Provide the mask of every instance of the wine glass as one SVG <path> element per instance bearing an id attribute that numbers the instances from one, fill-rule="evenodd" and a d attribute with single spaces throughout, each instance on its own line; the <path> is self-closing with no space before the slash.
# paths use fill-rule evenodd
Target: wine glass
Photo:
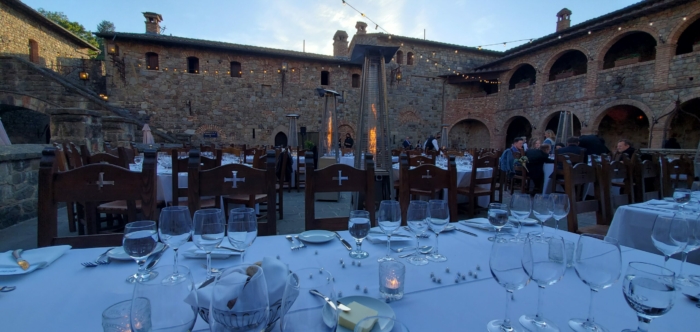
<path id="1" fill-rule="evenodd" d="M 393 260 L 390 256 L 390 250 L 391 236 L 401 225 L 401 212 L 399 202 L 394 200 L 382 200 L 376 217 L 378 225 L 387 236 L 387 253 L 385 257 L 378 259 L 378 262 Z"/>
<path id="2" fill-rule="evenodd" d="M 447 205 L 447 201 L 441 200 L 430 200 L 428 203 L 428 224 L 430 228 L 436 235 L 436 244 L 434 250 L 431 254 L 427 255 L 427 259 L 436 262 L 442 262 L 447 260 L 447 257 L 438 253 L 439 244 L 439 233 L 449 224 L 449 210 Z"/>
<path id="3" fill-rule="evenodd" d="M 664 254 L 664 267 L 672 255 L 683 250 L 688 241 L 688 223 L 685 218 L 675 217 L 675 215 L 659 215 L 655 220 L 652 231 L 652 240 L 656 248 Z"/>
<path id="4" fill-rule="evenodd" d="M 550 194 L 550 198 L 552 199 L 553 203 L 552 217 L 556 220 L 556 225 L 555 232 L 559 227 L 559 221 L 563 219 L 568 215 L 570 208 L 570 201 L 568 196 L 565 194 L 552 193 L 554 194 Z"/>
<path id="5" fill-rule="evenodd" d="M 314 290 L 326 296 L 334 304 L 337 299 L 332 275 L 326 270 L 321 268 L 305 268 L 294 271 L 287 277 L 282 302 L 280 324 L 280 330 L 286 332 L 306 332 L 310 331 L 329 332 L 335 331 L 338 324 L 338 311 L 334 308 L 327 305 L 323 298 L 314 295 L 309 291 Z"/>
<path id="6" fill-rule="evenodd" d="M 524 315 L 520 317 L 519 321 L 523 327 L 530 331 L 559 331 L 558 327 L 550 320 L 546 319 L 542 314 L 542 308 L 544 292 L 545 287 L 552 285 L 561 279 L 566 269 L 566 264 L 565 245 L 562 237 L 556 236 L 545 236 L 541 234 L 529 233 L 524 246 L 524 251 L 522 257 L 522 266 L 532 281 L 537 283 L 539 291 L 539 296 L 537 312 L 536 316 L 528 315 Z"/>
<path id="7" fill-rule="evenodd" d="M 148 280 L 139 280 L 134 287 L 131 312 L 131 326 L 134 332 L 159 331 L 185 332 L 193 329 L 196 320 L 197 306 L 191 305 L 197 303 L 196 288 L 189 269 L 185 266 L 173 267 L 165 265 L 157 267 L 153 270 L 158 276 Z M 171 277 L 170 271 L 177 270 L 185 277 L 174 283 L 164 281 Z M 151 305 L 145 306 L 136 304 L 147 301 Z"/>
<path id="8" fill-rule="evenodd" d="M 689 202 L 690 202 L 691 196 L 691 189 L 686 189 L 678 188 L 674 190 L 673 194 L 673 198 L 676 203 L 681 204 L 685 204 Z"/>
<path id="9" fill-rule="evenodd" d="M 424 265 L 428 263 L 428 260 L 420 254 L 419 250 L 420 246 L 419 243 L 420 235 L 426 231 L 428 227 L 428 202 L 417 200 L 412 200 L 409 204 L 407 212 L 407 224 L 409 228 L 416 236 L 416 249 L 415 253 L 407 258 L 408 262 L 414 265 Z"/>
<path id="10" fill-rule="evenodd" d="M 143 280 L 148 280 L 157 276 L 157 272 L 151 271 L 146 271 L 145 266 L 146 258 L 154 251 L 157 245 L 158 236 L 155 221 L 135 221 L 125 225 L 123 242 L 123 246 L 125 253 L 135 260 L 139 267 L 137 273 L 127 278 L 127 282 L 132 283 Z"/>
<path id="11" fill-rule="evenodd" d="M 510 213 L 516 220 L 519 225 L 522 225 L 522 221 L 526 219 L 530 214 L 532 210 L 532 206 L 531 197 L 529 194 L 521 193 L 515 193 L 511 196 L 510 207 Z M 520 231 L 520 228 L 518 228 L 518 235 Z"/>
<path id="12" fill-rule="evenodd" d="M 507 225 L 509 221 L 508 212 L 509 208 L 507 204 L 501 203 L 490 203 L 488 211 L 488 220 L 491 225 L 496 229 L 496 239 L 500 234 L 502 228 Z"/>
<path id="13" fill-rule="evenodd" d="M 241 257 L 241 262 L 244 261 L 245 250 L 252 245 L 257 236 L 258 230 L 258 224 L 254 208 L 236 208 L 229 211 L 228 232 L 228 239 L 230 243 L 234 248 L 242 250 Z"/>
<path id="14" fill-rule="evenodd" d="M 638 320 L 638 328 L 635 330 L 627 329 L 622 332 L 647 332 L 652 319 L 659 317 L 667 313 L 673 306 L 676 298 L 675 287 L 675 272 L 656 265 L 640 262 L 630 262 L 623 280 L 623 294 L 629 306 L 636 311 Z"/>
<path id="15" fill-rule="evenodd" d="M 355 239 L 356 245 L 356 249 L 349 253 L 350 257 L 358 259 L 363 259 L 369 256 L 368 252 L 362 250 L 361 247 L 363 241 L 369 233 L 371 226 L 369 216 L 369 212 L 364 210 L 354 210 L 350 212 L 349 225 L 349 232 L 351 236 Z"/>
<path id="16" fill-rule="evenodd" d="M 594 294 L 613 285 L 619 279 L 622 265 L 620 248 L 617 239 L 593 234 L 583 234 L 579 237 L 574 258 L 574 267 L 578 276 L 584 283 L 590 287 L 591 292 L 588 319 L 573 319 L 569 320 L 569 327 L 573 330 L 579 332 L 608 331 L 605 328 L 594 321 L 593 312 L 593 298 Z"/>
<path id="17" fill-rule="evenodd" d="M 212 278 L 211 263 L 211 253 L 221 242 L 225 235 L 225 224 L 223 214 L 220 209 L 213 208 L 211 209 L 202 209 L 195 212 L 193 220 L 194 230 L 192 238 L 195 245 L 206 253 L 207 263 L 207 280 Z"/>
<path id="18" fill-rule="evenodd" d="M 544 224 L 548 219 L 552 217 L 554 208 L 554 201 L 551 199 L 550 194 L 535 194 L 533 201 L 533 206 L 532 210 L 533 214 L 541 223 L 541 231 L 544 235 Z"/>
<path id="19" fill-rule="evenodd" d="M 523 254 L 525 238 L 521 236 L 502 235 L 494 239 L 491 250 L 489 262 L 491 273 L 494 278 L 506 291 L 505 319 L 501 320 L 492 320 L 487 325 L 488 332 L 517 331 L 511 324 L 508 311 L 513 292 L 523 288 L 529 283 L 529 277 L 523 268 L 521 259 Z"/>
<path id="20" fill-rule="evenodd" d="M 682 256 L 682 260 L 681 267 L 676 279 L 678 285 L 683 286 L 698 287 L 697 283 L 686 276 L 683 275 L 683 268 L 687 259 L 687 257 L 690 252 L 700 248 L 700 219 L 697 214 L 678 212 L 675 217 L 685 219 L 688 225 L 687 242 L 681 254 Z"/>
<path id="21" fill-rule="evenodd" d="M 170 206 L 162 208 L 159 219 L 159 237 L 162 242 L 173 248 L 174 254 L 173 274 L 168 278 L 164 278 L 162 282 L 171 283 L 176 283 L 186 276 L 179 273 L 177 269 L 178 265 L 178 248 L 189 240 L 192 232 L 192 221 L 188 207 L 184 206 Z"/>
<path id="22" fill-rule="evenodd" d="M 249 332 L 265 330 L 269 315 L 269 295 L 266 278 L 261 267 L 255 264 L 247 264 L 226 268 L 216 279 L 210 294 L 211 298 L 208 304 L 209 314 L 208 321 L 210 325 L 211 332 Z M 201 305 L 207 305 L 206 301 L 200 300 Z M 202 294 L 201 298 L 206 297 Z"/>

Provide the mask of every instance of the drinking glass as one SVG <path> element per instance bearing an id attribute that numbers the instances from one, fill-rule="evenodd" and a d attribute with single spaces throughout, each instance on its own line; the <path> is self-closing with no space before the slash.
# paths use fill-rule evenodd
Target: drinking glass
<path id="1" fill-rule="evenodd" d="M 391 236 L 401 225 L 401 214 L 399 202 L 394 200 L 382 200 L 376 217 L 378 225 L 387 236 L 387 253 L 385 257 L 378 259 L 378 262 L 393 260 L 390 256 L 390 248 Z"/>
<path id="2" fill-rule="evenodd" d="M 117 303 L 104 310 L 102 314 L 102 320 L 103 332 L 115 332 L 132 331 L 131 326 L 131 315 L 132 307 L 135 307 L 136 311 L 141 315 L 138 317 L 133 317 L 135 321 L 139 322 L 139 329 L 150 330 L 150 304 L 148 300 L 144 299 L 138 299 L 132 303 L 132 300 L 128 300 Z"/>
<path id="3" fill-rule="evenodd" d="M 552 216 L 556 222 L 556 227 L 555 232 L 559 227 L 559 221 L 563 219 L 568 215 L 570 208 L 570 202 L 569 197 L 565 194 L 560 194 L 554 193 L 549 195 L 553 201 L 553 205 Z"/>
<path id="4" fill-rule="evenodd" d="M 438 253 L 439 244 L 439 233 L 449 224 L 449 210 L 447 205 L 447 201 L 441 200 L 430 200 L 428 203 L 428 224 L 430 228 L 436 235 L 436 244 L 434 250 L 431 254 L 427 255 L 427 259 L 436 262 L 442 262 L 447 260 L 447 257 Z"/>
<path id="5" fill-rule="evenodd" d="M 428 263 L 427 259 L 420 254 L 419 250 L 420 246 L 419 243 L 420 235 L 426 231 L 428 227 L 428 202 L 417 200 L 412 200 L 409 204 L 407 212 L 407 224 L 409 228 L 416 236 L 416 249 L 415 253 L 407 258 L 408 262 L 414 265 L 424 265 Z"/>
<path id="6" fill-rule="evenodd" d="M 257 217 L 253 208 L 236 208 L 229 211 L 228 232 L 228 239 L 230 243 L 234 248 L 244 250 L 241 254 L 241 262 L 244 261 L 245 250 L 252 245 L 257 236 L 258 228 Z"/>
<path id="7" fill-rule="evenodd" d="M 656 248 L 664 254 L 664 267 L 672 255 L 683 250 L 688 241 L 688 223 L 685 218 L 675 217 L 675 215 L 659 215 L 655 220 L 652 231 L 652 240 Z"/>
<path id="8" fill-rule="evenodd" d="M 225 269 L 216 279 L 211 292 L 211 299 L 209 303 L 209 320 L 211 332 L 225 331 L 230 332 L 248 332 L 265 330 L 268 321 L 269 311 L 269 296 L 266 279 L 261 266 L 245 264 Z M 207 305 L 204 301 L 201 305 Z"/>
<path id="9" fill-rule="evenodd" d="M 133 283 L 142 280 L 148 280 L 157 276 L 157 272 L 152 271 L 146 271 L 145 266 L 146 258 L 154 251 L 157 245 L 158 236 L 155 221 L 135 221 L 125 225 L 123 242 L 123 246 L 125 253 L 135 260 L 138 265 L 138 270 L 137 274 L 129 277 L 126 282 Z"/>
<path id="10" fill-rule="evenodd" d="M 673 198 L 676 203 L 683 204 L 690 202 L 691 197 L 691 193 L 690 189 L 685 189 L 679 188 L 674 190 L 673 194 Z"/>
<path id="11" fill-rule="evenodd" d="M 186 276 L 179 273 L 177 269 L 178 259 L 178 248 L 189 240 L 192 232 L 192 221 L 188 207 L 184 206 L 170 206 L 162 208 L 159 219 L 159 237 L 162 242 L 173 248 L 174 254 L 173 274 L 168 278 L 162 280 L 167 283 L 176 283 Z"/>
<path id="12" fill-rule="evenodd" d="M 131 318 L 131 325 L 134 332 L 161 331 L 183 332 L 191 331 L 195 323 L 197 312 L 196 306 L 192 306 L 186 299 L 192 299 L 196 303 L 197 296 L 194 282 L 189 269 L 185 266 L 180 266 L 176 269 L 185 277 L 174 283 L 164 282 L 164 280 L 170 278 L 173 267 L 165 265 L 153 269 L 158 276 L 149 280 L 139 280 L 135 285 L 132 299 Z M 150 307 L 136 305 L 143 300 L 150 302 Z M 146 314 L 142 310 L 149 310 L 150 316 Z M 145 317 L 146 324 L 138 318 Z"/>
<path id="13" fill-rule="evenodd" d="M 496 239 L 501 232 L 501 229 L 508 224 L 509 220 L 508 213 L 509 208 L 507 204 L 501 203 L 490 203 L 488 211 L 488 220 L 491 225 L 496 229 Z"/>
<path id="14" fill-rule="evenodd" d="M 530 214 L 532 210 L 532 206 L 531 197 L 529 194 L 519 193 L 515 193 L 511 196 L 510 207 L 510 213 L 516 220 L 519 225 L 522 225 L 522 221 L 526 219 Z M 518 228 L 518 235 L 520 231 L 520 228 Z"/>
<path id="15" fill-rule="evenodd" d="M 667 313 L 673 306 L 676 298 L 675 285 L 675 272 L 656 265 L 640 262 L 630 262 L 623 280 L 623 294 L 629 306 L 636 311 L 638 320 L 638 328 L 635 330 L 627 329 L 622 332 L 647 332 L 652 319 L 659 317 Z"/>
<path id="16" fill-rule="evenodd" d="M 281 331 L 290 332 L 304 332 L 311 331 L 328 332 L 335 331 L 338 323 L 338 314 L 337 310 L 327 305 L 321 297 L 311 294 L 309 290 L 315 290 L 326 296 L 334 303 L 337 299 L 332 276 L 328 271 L 321 268 L 306 268 L 295 271 L 288 276 L 282 300 L 280 327 Z"/>
<path id="17" fill-rule="evenodd" d="M 350 257 L 358 259 L 363 259 L 369 256 L 368 252 L 362 250 L 361 247 L 363 241 L 369 233 L 371 226 L 369 216 L 369 212 L 364 210 L 354 210 L 350 212 L 349 225 L 349 232 L 351 236 L 355 239 L 356 245 L 356 249 L 349 253 Z"/>
<path id="18" fill-rule="evenodd" d="M 489 264 L 491 273 L 494 278 L 506 291 L 505 319 L 501 320 L 492 320 L 487 325 L 487 331 L 492 332 L 517 331 L 511 324 L 508 311 L 513 292 L 523 288 L 529 283 L 529 277 L 523 268 L 521 259 L 524 251 L 525 238 L 521 236 L 502 235 L 494 239 L 491 250 Z"/>
<path id="19" fill-rule="evenodd" d="M 207 280 L 212 278 L 211 265 L 211 253 L 221 242 L 225 235 L 225 225 L 223 213 L 220 209 L 213 208 L 211 209 L 202 209 L 195 212 L 193 220 L 194 227 L 192 239 L 195 245 L 206 253 L 207 265 Z"/>
<path id="20" fill-rule="evenodd" d="M 533 201 L 533 206 L 532 210 L 533 214 L 541 223 L 541 231 L 544 235 L 544 224 L 548 219 L 552 217 L 554 208 L 554 201 L 551 199 L 550 194 L 535 194 Z"/>
<path id="21" fill-rule="evenodd" d="M 608 331 L 605 328 L 594 321 L 593 312 L 593 298 L 595 293 L 612 285 L 619 279 L 621 271 L 621 255 L 618 241 L 614 238 L 591 234 L 582 234 L 578 240 L 574 257 L 574 267 L 578 276 L 584 283 L 590 287 L 591 292 L 588 319 L 573 319 L 569 320 L 569 327 L 573 330 L 579 332 L 592 331 Z"/>
<path id="22" fill-rule="evenodd" d="M 566 269 L 566 264 L 565 245 L 562 237 L 556 236 L 545 236 L 541 234 L 530 233 L 527 237 L 524 247 L 522 258 L 522 266 L 532 281 L 536 282 L 539 290 L 537 312 L 536 316 L 528 315 L 524 315 L 520 317 L 519 321 L 524 328 L 530 331 L 559 331 L 558 327 L 550 320 L 546 319 L 542 314 L 544 291 L 545 287 L 552 285 L 561 279 Z"/>
<path id="23" fill-rule="evenodd" d="M 380 328 L 378 330 L 390 332 L 410 332 L 407 326 L 399 321 L 395 318 L 388 317 L 382 316 L 371 316 L 363 319 L 358 322 L 355 327 L 354 332 L 358 332 L 369 331 L 372 326 L 377 326 Z"/>
<path id="24" fill-rule="evenodd" d="M 688 225 L 687 242 L 681 254 L 682 258 L 681 267 L 676 279 L 679 286 L 683 286 L 698 287 L 698 283 L 683 275 L 683 268 L 687 259 L 687 257 L 690 252 L 700 248 L 700 219 L 697 214 L 680 212 L 676 214 L 676 218 L 684 218 Z"/>

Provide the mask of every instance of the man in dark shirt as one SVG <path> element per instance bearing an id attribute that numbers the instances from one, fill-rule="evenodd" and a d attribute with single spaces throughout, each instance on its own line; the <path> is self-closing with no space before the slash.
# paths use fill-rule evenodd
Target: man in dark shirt
<path id="1" fill-rule="evenodd" d="M 579 139 L 576 137 L 571 137 L 567 139 L 567 146 L 559 149 L 555 152 L 559 155 L 566 153 L 583 154 L 583 160 L 580 162 L 588 162 L 588 154 L 584 148 L 579 147 Z M 558 163 L 558 168 L 561 169 L 564 167 Z"/>
<path id="2" fill-rule="evenodd" d="M 354 144 L 354 140 L 352 138 L 350 133 L 347 133 L 346 136 L 344 143 L 344 147 L 347 148 L 352 148 Z"/>
<path id="3" fill-rule="evenodd" d="M 596 155 L 609 154 L 610 150 L 606 147 L 602 139 L 601 139 L 596 135 L 583 135 L 579 137 L 579 147 L 585 148 L 588 155 Z"/>
<path id="4" fill-rule="evenodd" d="M 532 148 L 527 150 L 525 154 L 528 159 L 526 166 L 528 171 L 528 176 L 534 185 L 535 193 L 541 193 L 544 179 L 543 165 L 546 163 L 554 163 L 549 157 L 549 154 L 551 150 L 551 146 L 547 144 L 542 144 L 538 149 Z"/>
<path id="5" fill-rule="evenodd" d="M 411 145 L 409 138 L 411 137 L 406 137 L 402 144 L 403 148 L 405 149 L 409 149 Z"/>
<path id="6" fill-rule="evenodd" d="M 632 146 L 632 142 L 626 139 L 621 139 L 617 144 L 616 148 L 617 150 L 614 160 L 618 161 L 622 160 L 622 154 L 624 154 L 631 159 L 633 155 L 636 150 Z"/>

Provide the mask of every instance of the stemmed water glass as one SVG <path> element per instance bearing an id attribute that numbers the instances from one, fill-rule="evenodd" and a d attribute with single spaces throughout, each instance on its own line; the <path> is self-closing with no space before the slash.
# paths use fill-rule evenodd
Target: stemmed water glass
<path id="1" fill-rule="evenodd" d="M 401 225 L 401 214 L 399 202 L 394 200 L 382 200 L 376 217 L 378 225 L 387 236 L 387 252 L 386 256 L 378 259 L 379 262 L 394 260 L 390 255 L 390 250 L 391 236 Z"/>
<path id="2" fill-rule="evenodd" d="M 420 254 L 419 250 L 420 246 L 419 243 L 420 235 L 426 231 L 428 227 L 428 202 L 417 200 L 412 200 L 409 204 L 407 212 L 407 224 L 409 228 L 416 236 L 416 249 L 415 253 L 407 258 L 408 262 L 414 265 L 424 265 L 428 263 L 427 259 Z"/>
<path id="3" fill-rule="evenodd" d="M 245 250 L 252 245 L 257 236 L 258 230 L 258 224 L 254 208 L 236 208 L 229 211 L 228 232 L 228 239 L 230 243 L 234 248 L 242 250 L 241 257 L 241 262 L 244 261 Z"/>
<path id="4" fill-rule="evenodd" d="M 541 234 L 529 233 L 524 246 L 524 251 L 522 257 L 522 266 L 532 281 L 537 283 L 539 291 L 537 313 L 535 316 L 529 315 L 524 315 L 520 317 L 519 321 L 523 327 L 530 331 L 560 331 L 553 322 L 545 318 L 542 314 L 542 310 L 544 291 L 545 287 L 552 285 L 561 279 L 566 269 L 566 264 L 565 245 L 563 239 L 558 236 L 545 236 Z"/>
<path id="5" fill-rule="evenodd" d="M 533 201 L 533 206 L 532 210 L 533 214 L 541 223 L 541 233 L 544 234 L 544 224 L 548 219 L 552 217 L 554 208 L 554 201 L 551 199 L 550 194 L 535 194 Z"/>
<path id="6" fill-rule="evenodd" d="M 159 218 L 159 237 L 162 242 L 173 248 L 174 254 L 174 259 L 173 272 L 171 276 L 162 280 L 166 283 L 176 283 L 184 279 L 185 275 L 178 273 L 178 248 L 189 240 L 192 232 L 192 221 L 188 207 L 184 206 L 170 206 L 162 209 Z"/>
<path id="7" fill-rule="evenodd" d="M 158 236 L 155 221 L 135 221 L 125 225 L 123 242 L 123 246 L 125 253 L 135 260 L 139 267 L 137 274 L 129 277 L 126 282 L 132 283 L 149 280 L 157 276 L 157 272 L 153 271 L 146 271 L 145 266 L 146 258 L 154 251 L 157 245 Z"/>
<path id="8" fill-rule="evenodd" d="M 509 208 L 507 204 L 501 203 L 490 203 L 488 210 L 488 220 L 491 225 L 496 229 L 496 239 L 501 232 L 501 229 L 508 224 L 509 220 L 508 213 Z M 490 241 L 494 239 L 489 238 Z"/>
<path id="9" fill-rule="evenodd" d="M 627 329 L 622 332 L 647 332 L 651 323 L 652 319 L 659 317 L 667 313 L 674 305 L 676 296 L 675 275 L 673 271 L 652 264 L 640 262 L 630 262 L 625 275 L 623 285 L 623 294 L 629 306 L 636 311 L 638 319 L 638 328 L 635 330 Z"/>
<path id="10" fill-rule="evenodd" d="M 368 252 L 362 250 L 361 247 L 363 241 L 369 233 L 371 226 L 369 216 L 369 212 L 364 210 L 354 210 L 350 212 L 349 225 L 349 232 L 351 236 L 355 239 L 356 244 L 356 248 L 349 253 L 350 257 L 357 259 L 363 259 L 369 256 Z"/>
<path id="11" fill-rule="evenodd" d="M 656 219 L 652 231 L 652 240 L 656 248 L 664 254 L 664 267 L 672 255 L 683 250 L 688 241 L 688 223 L 686 219 L 675 215 L 659 215 Z"/>
<path id="12" fill-rule="evenodd" d="M 686 276 L 683 276 L 683 268 L 687 259 L 687 257 L 690 252 L 700 248 L 700 220 L 696 214 L 680 212 L 676 214 L 676 217 L 686 219 L 688 225 L 687 242 L 681 254 L 682 256 L 682 260 L 681 267 L 676 279 L 679 286 L 685 286 L 696 287 L 699 285 Z"/>
<path id="13" fill-rule="evenodd" d="M 556 224 L 555 232 L 559 227 L 559 221 L 563 219 L 568 215 L 570 208 L 570 201 L 568 196 L 565 194 L 552 193 L 554 194 L 550 194 L 550 198 L 552 199 L 553 203 L 552 217 L 556 220 L 555 226 Z"/>
<path id="14" fill-rule="evenodd" d="M 531 197 L 529 194 L 520 193 L 516 193 L 511 196 L 510 207 L 510 211 L 511 215 L 515 218 L 519 225 L 522 225 L 522 221 L 526 219 L 530 214 L 532 210 L 532 206 Z M 520 232 L 520 228 L 518 228 L 518 235 Z"/>
<path id="15" fill-rule="evenodd" d="M 430 200 L 428 203 L 428 224 L 430 228 L 436 235 L 436 244 L 433 252 L 427 256 L 427 259 L 436 262 L 442 262 L 448 259 L 443 255 L 439 254 L 438 250 L 439 246 L 439 233 L 442 232 L 449 222 L 449 210 L 447 205 L 447 201 L 441 200 Z"/>
<path id="16" fill-rule="evenodd" d="M 219 209 L 214 208 L 210 209 L 204 209 L 196 211 L 193 218 L 194 230 L 192 239 L 195 245 L 206 253 L 207 265 L 207 270 L 206 272 L 207 280 L 213 277 L 211 269 L 211 253 L 221 242 L 225 235 L 225 223 L 222 211 Z"/>
<path id="17" fill-rule="evenodd" d="M 605 328 L 594 321 L 593 312 L 593 297 L 595 293 L 612 285 L 619 279 L 622 265 L 620 248 L 617 240 L 613 238 L 590 234 L 583 234 L 579 237 L 574 258 L 574 267 L 578 276 L 584 283 L 590 287 L 591 292 L 588 319 L 577 319 L 579 318 L 569 320 L 569 327 L 573 330 L 579 332 L 608 331 Z"/>
<path id="18" fill-rule="evenodd" d="M 525 238 L 521 236 L 514 236 L 504 235 L 495 238 L 492 247 L 490 255 L 489 263 L 491 274 L 498 283 L 506 289 L 506 294 L 505 317 L 503 320 L 492 320 L 486 325 L 489 332 L 517 331 L 512 325 L 508 315 L 509 304 L 512 298 L 512 293 L 525 287 L 529 283 L 529 278 L 522 266 L 521 258 L 523 253 Z"/>

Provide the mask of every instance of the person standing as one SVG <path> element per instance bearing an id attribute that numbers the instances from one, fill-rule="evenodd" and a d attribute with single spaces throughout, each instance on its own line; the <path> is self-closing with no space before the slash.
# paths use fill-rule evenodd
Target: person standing
<path id="1" fill-rule="evenodd" d="M 344 147 L 347 148 L 352 148 L 354 145 L 354 141 L 352 138 L 350 133 L 347 133 L 346 136 L 344 143 Z"/>
<path id="2" fill-rule="evenodd" d="M 555 141 L 556 135 L 553 130 L 546 130 L 545 133 L 545 140 L 541 143 L 543 144 L 547 144 L 551 146 L 555 146 Z"/>
<path id="3" fill-rule="evenodd" d="M 536 148 L 533 147 L 525 152 L 528 159 L 527 167 L 528 173 L 528 177 L 531 179 L 534 186 L 535 193 L 541 193 L 544 181 L 544 172 L 543 167 L 545 163 L 554 163 L 549 157 L 549 154 L 551 150 L 551 146 L 547 144 L 543 144 Z"/>
<path id="4" fill-rule="evenodd" d="M 438 139 L 440 138 L 440 134 L 438 132 L 437 136 L 430 135 L 428 139 L 426 141 L 424 145 L 424 151 L 430 151 L 432 150 L 439 151 L 440 148 Z"/>
<path id="5" fill-rule="evenodd" d="M 404 140 L 402 144 L 403 148 L 408 150 L 409 148 L 410 150 L 411 145 L 410 141 L 410 137 L 407 136 Z"/>

